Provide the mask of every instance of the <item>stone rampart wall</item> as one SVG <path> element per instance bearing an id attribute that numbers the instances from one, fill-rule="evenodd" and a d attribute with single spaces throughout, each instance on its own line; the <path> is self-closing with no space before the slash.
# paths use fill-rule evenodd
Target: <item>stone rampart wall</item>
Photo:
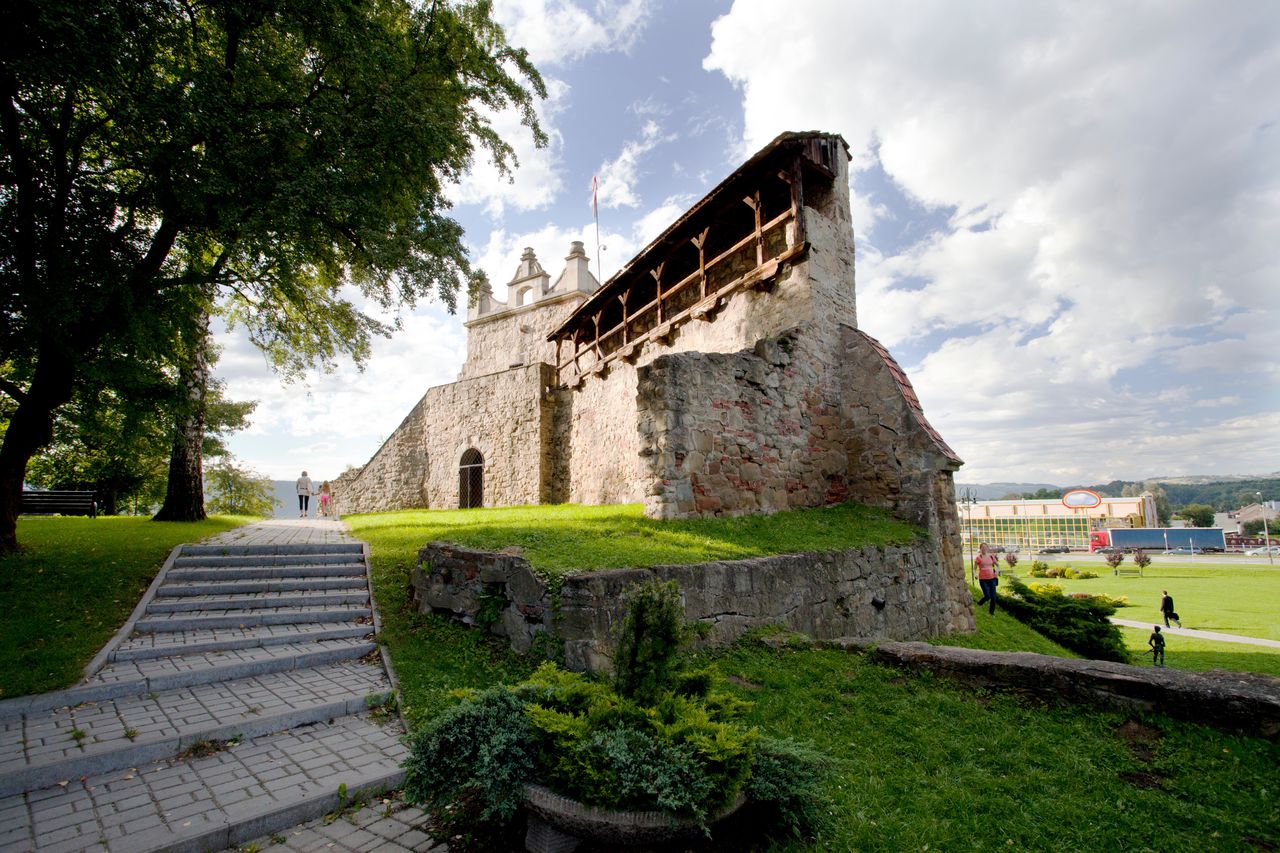
<path id="1" fill-rule="evenodd" d="M 493 316 L 471 321 L 467 326 L 467 357 L 459 375 L 460 379 L 475 378 L 507 370 L 514 366 L 527 366 L 543 362 L 554 365 L 556 358 L 556 345 L 546 340 L 548 334 L 565 320 L 586 298 L 587 294 L 577 292 L 560 296 L 549 296 L 543 300 Z"/>
<path id="2" fill-rule="evenodd" d="M 415 600 L 422 611 L 444 611 L 473 622 L 482 611 L 497 615 L 487 629 L 509 639 L 513 648 L 523 653 L 539 642 L 563 646 L 566 663 L 572 670 L 610 670 L 615 631 L 625 612 L 624 592 L 635 584 L 651 578 L 676 581 L 681 590 L 687 620 L 708 624 L 710 643 L 730 643 L 750 629 L 775 624 L 818 638 L 854 636 L 870 639 L 925 639 L 936 634 L 973 630 L 972 610 L 958 614 L 951 604 L 950 579 L 935 562 L 933 545 L 923 540 L 911 546 L 859 549 L 641 569 L 621 569 L 570 574 L 563 579 L 556 613 L 546 586 L 520 555 L 477 551 L 445 543 L 431 543 L 422 549 L 412 579 Z M 501 606 L 484 605 L 486 598 Z"/>
<path id="3" fill-rule="evenodd" d="M 553 370 L 543 363 L 429 389 L 398 429 L 355 478 L 337 480 L 334 495 L 337 511 L 345 514 L 394 508 L 457 508 L 459 499 L 459 462 L 468 448 L 478 449 L 484 457 L 484 506 L 535 504 L 545 500 L 549 490 L 547 457 L 552 453 L 552 403 L 546 391 L 554 382 Z"/>

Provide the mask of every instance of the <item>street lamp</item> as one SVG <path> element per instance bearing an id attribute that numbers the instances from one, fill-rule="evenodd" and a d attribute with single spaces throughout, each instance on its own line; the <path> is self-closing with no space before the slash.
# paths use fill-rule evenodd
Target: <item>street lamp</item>
<path id="1" fill-rule="evenodd" d="M 1269 563 L 1274 565 L 1274 557 L 1271 550 L 1266 514 L 1267 508 L 1262 501 L 1262 492 L 1256 492 L 1258 497 L 1264 529 L 1264 547 L 1268 556 Z"/>
<path id="2" fill-rule="evenodd" d="M 966 510 L 969 553 L 969 564 L 971 576 L 971 581 L 976 579 L 973 560 L 974 540 L 974 532 L 972 522 L 972 511 L 973 505 L 977 502 L 976 493 L 970 488 L 966 488 L 960 496 L 960 500 L 965 506 Z"/>

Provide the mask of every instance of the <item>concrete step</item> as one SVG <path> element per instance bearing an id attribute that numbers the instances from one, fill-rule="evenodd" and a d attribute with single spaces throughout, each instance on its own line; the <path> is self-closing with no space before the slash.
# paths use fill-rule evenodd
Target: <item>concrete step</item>
<path id="1" fill-rule="evenodd" d="M 210 651 L 170 656 L 113 661 L 85 682 L 85 686 L 113 684 L 120 682 L 149 681 L 149 693 L 159 683 L 164 689 L 181 684 L 168 684 L 161 679 L 189 676 L 200 678 L 204 670 L 215 670 L 224 673 L 243 666 L 257 667 L 254 671 L 232 677 L 298 668 L 341 660 L 361 658 L 378 647 L 374 642 L 356 638 L 308 641 Z M 203 683 L 197 680 L 188 683 Z"/>
<path id="2" fill-rule="evenodd" d="M 333 605 L 326 607 L 283 607 L 276 609 L 233 611 L 204 611 L 198 616 L 185 613 L 159 613 L 146 616 L 137 620 L 135 630 L 140 633 L 185 631 L 220 628 L 249 627 L 263 625 L 348 622 L 371 618 L 370 607 L 357 605 Z"/>
<path id="3" fill-rule="evenodd" d="M 343 639 L 324 642 L 291 643 L 276 646 L 147 659 L 131 660 L 109 663 L 91 678 L 73 688 L 0 701 L 0 721 L 65 707 L 198 685 L 215 683 L 363 658 L 378 647 L 374 642 L 357 639 Z"/>
<path id="4" fill-rule="evenodd" d="M 368 603 L 369 597 L 367 589 L 355 590 L 305 590 L 285 592 L 251 592 L 228 595 L 189 596 L 154 600 L 146 607 L 147 614 L 164 613 L 180 613 L 275 609 L 289 607 L 326 607 L 334 605 L 362 605 Z"/>
<path id="5" fill-rule="evenodd" d="M 333 563 L 320 565 L 287 565 L 264 567 L 244 566 L 240 567 L 171 569 L 166 576 L 166 582 L 222 581 L 260 579 L 355 577 L 365 578 L 365 568 L 363 563 Z"/>
<path id="6" fill-rule="evenodd" d="M 202 556 L 180 556 L 174 559 L 174 568 L 225 568 L 307 565 L 351 564 L 359 560 L 358 556 L 348 553 L 314 553 L 295 555 L 262 555 Z"/>
<path id="7" fill-rule="evenodd" d="M 325 721 L 365 710 L 370 702 L 379 703 L 392 687 L 381 666 L 349 661 L 113 699 L 36 712 L 0 723 L 0 797 L 55 785 L 59 782 L 174 756 L 199 743 L 237 738 L 250 738 L 312 722 Z"/>
<path id="8" fill-rule="evenodd" d="M 271 556 L 282 555 L 286 556 L 316 554 L 338 554 L 363 555 L 363 545 L 358 542 L 340 543 L 289 544 L 237 546 L 231 545 L 183 545 L 180 554 L 184 556 Z"/>
<path id="9" fill-rule="evenodd" d="M 271 647 L 289 644 L 361 639 L 373 631 L 372 623 L 314 625 L 302 623 L 279 625 L 263 625 L 227 628 L 202 628 L 180 631 L 139 634 L 128 639 L 112 653 L 110 659 L 114 662 L 159 659 L 215 652 Z"/>
<path id="10" fill-rule="evenodd" d="M 300 577 L 273 579 L 181 581 L 175 582 L 170 578 L 156 590 L 156 598 L 171 598 L 195 596 L 321 590 L 367 590 L 366 578 L 362 575 L 343 577 Z"/>
<path id="11" fill-rule="evenodd" d="M 340 785 L 348 800 L 399 786 L 404 776 L 398 766 L 406 752 L 397 723 L 380 726 L 363 714 L 251 738 L 209 756 L 140 764 L 67 780 L 67 784 L 0 798 L 0 850 L 70 853 L 76 851 L 119 853 L 162 853 L 219 850 L 288 828 L 339 809 Z"/>

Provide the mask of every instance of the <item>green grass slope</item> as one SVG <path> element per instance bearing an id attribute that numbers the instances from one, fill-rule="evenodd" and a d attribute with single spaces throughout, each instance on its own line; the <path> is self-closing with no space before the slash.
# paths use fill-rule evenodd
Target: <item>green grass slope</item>
<path id="1" fill-rule="evenodd" d="M 259 519 L 219 516 L 197 523 L 154 522 L 139 517 L 21 517 L 17 525 L 20 552 L 0 559 L 0 699 L 71 686 L 80 678 L 83 668 L 127 618 L 175 545 L 199 540 Z"/>

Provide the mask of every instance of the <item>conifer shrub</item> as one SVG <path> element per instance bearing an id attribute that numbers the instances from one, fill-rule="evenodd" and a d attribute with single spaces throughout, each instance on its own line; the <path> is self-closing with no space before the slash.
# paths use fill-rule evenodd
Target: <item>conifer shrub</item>
<path id="1" fill-rule="evenodd" d="M 820 791 L 829 763 L 808 746 L 782 741 L 765 741 L 740 719 L 751 706 L 719 687 L 713 670 L 682 670 L 678 654 L 687 635 L 677 586 L 650 581 L 632 590 L 618 643 L 616 676 L 611 683 L 544 663 L 523 683 L 461 694 L 462 701 L 410 739 L 405 798 L 446 815 L 450 841 L 473 839 L 477 847 L 493 842 L 517 816 L 526 784 L 539 784 L 585 804 L 614 810 L 661 811 L 675 818 L 698 821 L 705 827 L 743 794 L 756 801 L 775 829 L 798 836 L 814 830 L 826 809 Z"/>
<path id="2" fill-rule="evenodd" d="M 1011 594 L 1000 599 L 1001 606 L 1017 618 L 1050 639 L 1088 658 L 1128 663 L 1129 658 L 1119 629 L 1108 620 L 1116 610 L 1116 605 L 1100 600 L 1096 597 L 1080 598 L 1063 595 L 1060 590 L 1036 591 L 1014 578 L 1011 582 Z"/>

